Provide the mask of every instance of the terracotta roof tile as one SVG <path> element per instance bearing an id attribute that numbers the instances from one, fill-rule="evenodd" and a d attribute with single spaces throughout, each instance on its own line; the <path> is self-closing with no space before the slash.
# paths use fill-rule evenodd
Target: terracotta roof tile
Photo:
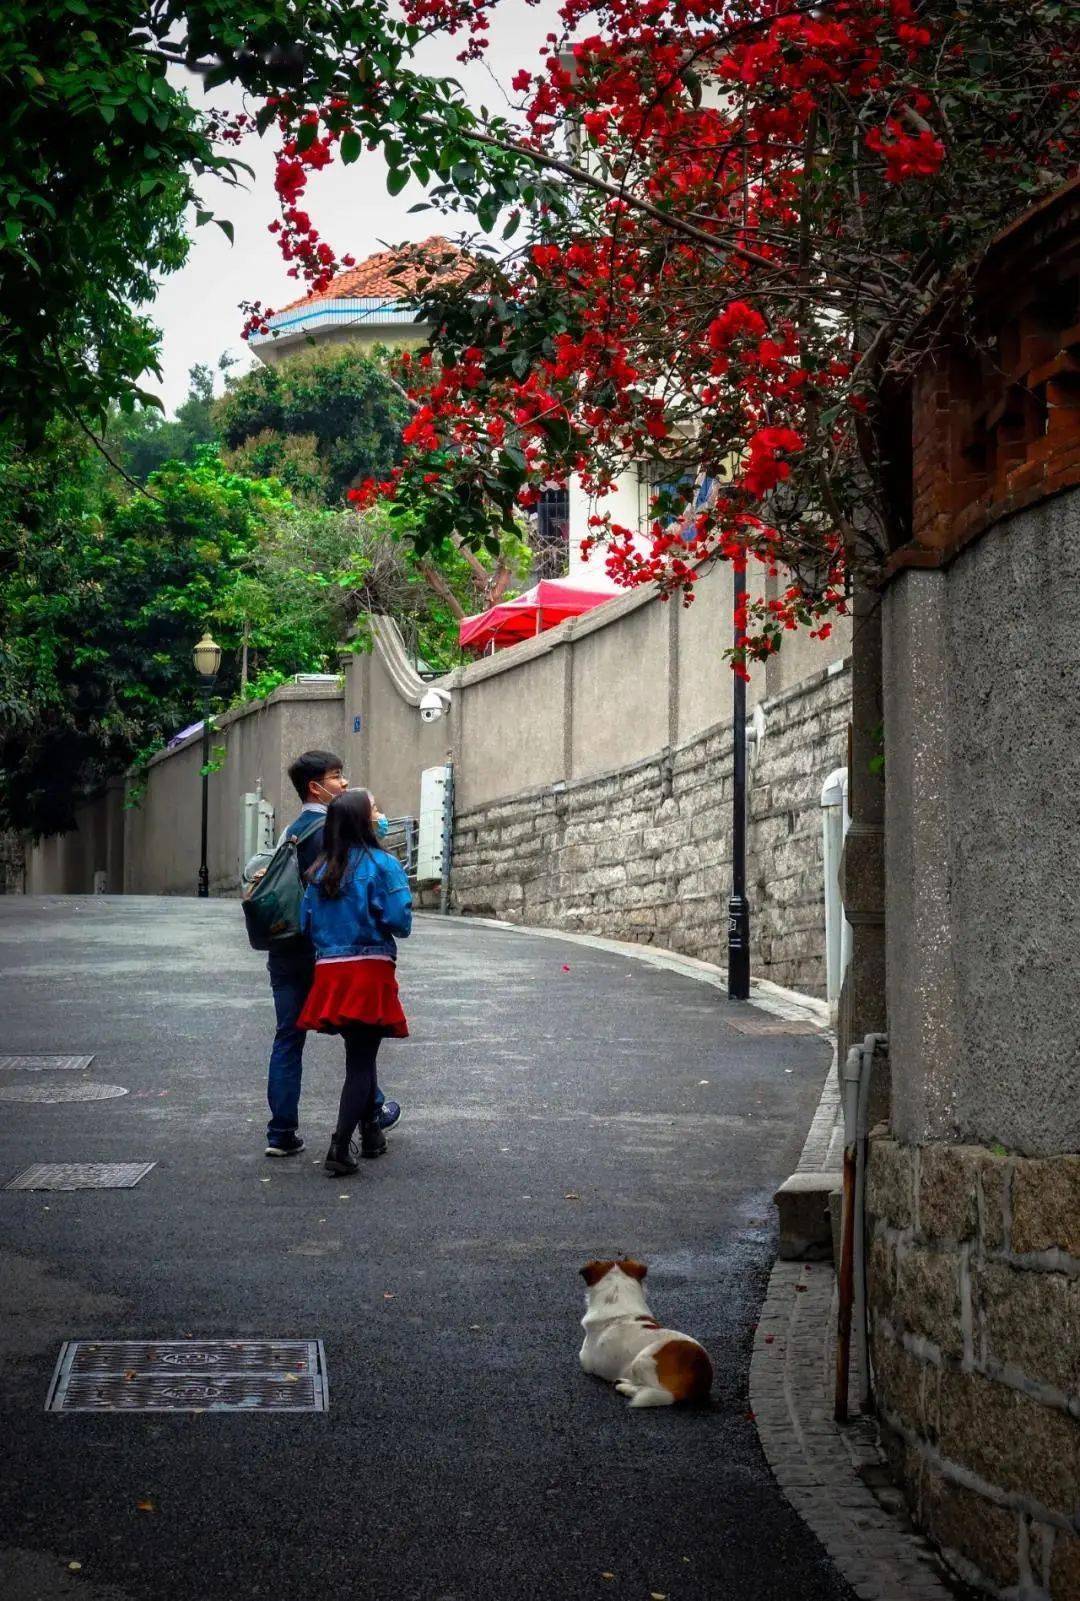
<path id="1" fill-rule="evenodd" d="M 433 236 L 417 245 L 376 253 L 354 267 L 338 273 L 327 288 L 318 293 L 302 297 L 278 309 L 277 315 L 307 305 L 315 305 L 327 300 L 372 298 L 400 301 L 406 298 L 422 276 L 427 276 L 420 266 L 412 264 L 418 254 L 433 266 L 442 266 L 439 276 L 456 281 L 466 277 L 471 269 L 467 256 L 444 237 Z M 401 263 L 403 270 L 391 272 Z"/>

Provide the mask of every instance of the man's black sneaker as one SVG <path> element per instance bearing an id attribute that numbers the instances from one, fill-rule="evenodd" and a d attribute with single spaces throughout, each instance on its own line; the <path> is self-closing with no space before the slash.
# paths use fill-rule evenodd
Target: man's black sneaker
<path id="1" fill-rule="evenodd" d="M 295 1133 L 291 1132 L 269 1139 L 264 1154 L 269 1157 L 283 1157 L 295 1155 L 305 1150 L 305 1143 L 302 1137 Z"/>
<path id="2" fill-rule="evenodd" d="M 401 1105 L 394 1100 L 385 1100 L 379 1110 L 377 1120 L 379 1127 L 384 1134 L 394 1128 L 401 1119 Z"/>
<path id="3" fill-rule="evenodd" d="M 351 1140 L 340 1137 L 335 1133 L 331 1138 L 329 1149 L 324 1164 L 327 1173 L 336 1176 L 341 1176 L 357 1173 L 359 1165 L 355 1157 L 356 1146 Z"/>
<path id="4" fill-rule="evenodd" d="M 361 1143 L 360 1154 L 366 1158 L 373 1158 L 382 1155 L 387 1149 L 386 1139 L 378 1121 L 361 1124 Z"/>

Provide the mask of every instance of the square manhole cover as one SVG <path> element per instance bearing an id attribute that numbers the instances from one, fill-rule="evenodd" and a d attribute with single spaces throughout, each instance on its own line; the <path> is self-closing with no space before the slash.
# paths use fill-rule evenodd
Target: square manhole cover
<path id="1" fill-rule="evenodd" d="M 748 1035 L 783 1035 L 822 1036 L 825 1032 L 824 1028 L 810 1021 L 768 1019 L 764 1021 L 748 1017 L 736 1019 L 725 1016 L 724 1023 L 736 1031 Z"/>
<path id="2" fill-rule="evenodd" d="M 153 1162 L 137 1163 L 37 1163 L 23 1170 L 4 1187 L 8 1190 L 41 1190 L 64 1191 L 86 1189 L 131 1189 L 155 1166 Z"/>
<path id="3" fill-rule="evenodd" d="M 310 1412 L 328 1410 L 328 1391 L 324 1349 L 321 1340 L 217 1341 L 72 1341 L 63 1345 L 44 1409 L 63 1412 L 258 1411 Z"/>
<path id="4" fill-rule="evenodd" d="M 60 1070 L 81 1070 L 89 1067 L 94 1060 L 94 1055 L 61 1055 L 9 1054 L 0 1056 L 0 1069 L 17 1069 L 29 1071 Z"/>

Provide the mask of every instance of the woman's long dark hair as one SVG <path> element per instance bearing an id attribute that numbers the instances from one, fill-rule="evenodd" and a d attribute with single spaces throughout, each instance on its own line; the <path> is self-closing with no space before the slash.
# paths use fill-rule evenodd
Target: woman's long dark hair
<path id="1" fill-rule="evenodd" d="M 311 872 L 312 881 L 321 873 L 317 880 L 320 893 L 327 898 L 336 898 L 340 893 L 348 873 L 350 852 L 356 848 L 375 850 L 379 844 L 373 821 L 373 801 L 370 792 L 363 790 L 349 790 L 335 798 L 328 807 L 323 837 L 323 849 Z"/>

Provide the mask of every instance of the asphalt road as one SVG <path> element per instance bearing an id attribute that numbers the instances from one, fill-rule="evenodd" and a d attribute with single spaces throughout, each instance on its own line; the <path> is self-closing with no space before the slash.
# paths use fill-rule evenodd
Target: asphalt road
<path id="1" fill-rule="evenodd" d="M 262 959 L 247 948 L 236 903 L 171 899 L 0 898 L 4 1051 L 97 1053 L 86 1079 L 125 1086 L 124 1098 L 57 1105 L 0 1104 L 0 1184 L 32 1161 L 156 1161 L 133 1191 L 0 1192 L 0 1267 L 5 1285 L 0 1361 L 5 1427 L 0 1505 L 0 1588 L 9 1601 L 220 1601 L 251 1597 L 305 1601 L 340 1595 L 374 1601 L 571 1601 L 593 1596 L 678 1601 L 823 1601 L 852 1594 L 771 1481 L 746 1407 L 748 1349 L 773 1250 L 772 1191 L 793 1167 L 821 1089 L 829 1054 L 821 1038 L 737 1033 L 729 1001 L 691 979 L 569 943 L 424 917 L 403 952 L 399 975 L 414 1037 L 383 1047 L 381 1081 L 407 1108 L 388 1155 L 348 1180 L 329 1180 L 320 1168 L 341 1082 L 341 1043 L 320 1037 L 309 1045 L 301 1125 L 310 1149 L 287 1163 L 263 1158 L 264 1067 L 273 1014 Z M 61 1341 L 66 1339 L 321 1337 L 328 1353 L 328 1414 L 54 1415 L 42 1410 Z M 647 1260 L 653 1311 L 707 1343 L 718 1375 L 711 1409 L 636 1411 L 578 1367 L 584 1260 L 627 1253 Z M 4 1083 L 40 1081 L 49 1075 L 5 1071 Z"/>

